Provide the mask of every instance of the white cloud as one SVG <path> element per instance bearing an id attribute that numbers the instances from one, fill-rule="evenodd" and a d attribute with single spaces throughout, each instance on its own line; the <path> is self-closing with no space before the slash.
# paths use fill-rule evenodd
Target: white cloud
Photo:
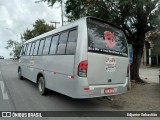
<path id="1" fill-rule="evenodd" d="M 18 39 L 20 39 L 20 34 L 21 34 L 28 28 L 32 28 L 32 24 L 38 19 L 44 19 L 47 23 L 51 23 L 49 22 L 53 21 L 61 22 L 61 13 L 60 8 L 58 4 L 55 4 L 53 8 L 46 5 L 48 4 L 43 2 L 37 3 L 33 2 L 36 0 L 11 0 L 8 2 L 4 1 L 0 1 L 0 16 L 1 14 L 0 21 L 0 56 L 9 57 L 9 51 L 5 49 L 6 43 L 9 39 L 17 40 L 17 36 L 18 34 Z M 61 24 L 56 26 L 61 26 Z M 9 29 L 6 29 L 7 28 Z"/>

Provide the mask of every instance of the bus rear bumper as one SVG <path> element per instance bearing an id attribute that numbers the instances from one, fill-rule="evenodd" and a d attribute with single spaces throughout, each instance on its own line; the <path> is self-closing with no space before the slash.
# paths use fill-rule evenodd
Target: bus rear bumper
<path id="1" fill-rule="evenodd" d="M 96 97 L 111 96 L 121 94 L 126 93 L 128 89 L 128 78 L 126 78 L 126 82 L 124 84 L 108 85 L 94 85 L 86 87 L 84 87 L 80 90 L 79 94 L 80 92 L 79 98 L 92 98 Z"/>
<path id="2" fill-rule="evenodd" d="M 90 90 L 83 90 L 83 91 L 82 93 L 81 91 L 80 98 L 92 98 L 97 97 L 110 96 L 126 93 L 127 92 L 127 88 L 125 87 L 120 86 L 118 87 L 107 87 L 109 88 L 105 87 L 103 88 L 99 87 L 101 88 L 97 88 Z M 110 89 L 111 89 L 115 92 L 107 93 L 106 91 Z"/>

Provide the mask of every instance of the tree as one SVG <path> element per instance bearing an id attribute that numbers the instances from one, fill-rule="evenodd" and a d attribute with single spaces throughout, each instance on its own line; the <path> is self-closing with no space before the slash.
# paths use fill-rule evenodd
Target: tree
<path id="1" fill-rule="evenodd" d="M 143 49 L 145 41 L 145 35 L 147 32 L 160 25 L 158 21 L 160 20 L 158 16 L 160 13 L 160 1 L 158 0 L 78 0 L 80 1 L 74 0 L 67 0 L 66 5 L 66 13 L 69 20 L 71 21 L 75 20 L 84 16 L 93 16 L 98 17 L 117 25 L 121 27 L 125 34 L 127 39 L 128 43 L 131 43 L 133 46 L 133 62 L 131 66 L 131 79 L 133 79 L 137 81 L 138 82 L 145 82 L 140 78 L 139 74 L 139 70 L 141 62 L 142 55 L 143 53 Z"/>
<path id="2" fill-rule="evenodd" d="M 150 44 L 152 48 L 152 55 L 156 55 L 160 54 L 160 46 L 159 48 L 160 44 L 160 26 L 159 26 L 153 31 L 149 31 L 147 34 L 147 40 Z M 160 18 L 160 15 L 159 16 Z"/>
<path id="3" fill-rule="evenodd" d="M 41 1 L 49 3 L 48 4 L 48 6 L 52 7 L 50 6 L 52 6 L 57 2 L 62 2 L 62 0 L 41 0 Z"/>
<path id="4" fill-rule="evenodd" d="M 46 21 L 39 19 L 38 20 L 37 19 L 33 25 L 33 29 L 31 30 L 27 29 L 23 34 L 24 35 L 22 35 L 25 40 L 28 40 L 32 38 L 42 34 L 49 31 L 54 29 L 53 25 L 50 25 L 44 22 Z"/>
<path id="5" fill-rule="evenodd" d="M 33 30 L 30 30 L 28 29 L 23 33 L 22 38 L 25 38 L 23 39 L 28 40 L 34 37 L 35 37 L 33 33 Z"/>
<path id="6" fill-rule="evenodd" d="M 6 49 L 9 49 L 7 50 L 11 49 L 10 55 L 12 56 L 13 55 L 15 57 L 19 56 L 21 48 L 21 47 L 20 43 L 17 42 L 13 40 L 8 40 L 7 43 Z"/>
<path id="7" fill-rule="evenodd" d="M 150 32 L 150 37 L 149 35 L 148 40 L 152 46 L 151 45 L 152 49 L 152 55 L 156 55 L 160 54 L 160 31 L 155 31 L 157 32 Z"/>

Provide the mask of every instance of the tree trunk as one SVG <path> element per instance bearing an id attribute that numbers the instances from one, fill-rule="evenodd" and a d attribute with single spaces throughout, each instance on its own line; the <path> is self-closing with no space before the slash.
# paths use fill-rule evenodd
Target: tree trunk
<path id="1" fill-rule="evenodd" d="M 135 80 L 137 82 L 144 83 L 144 81 L 140 78 L 139 73 L 139 69 L 141 64 L 142 54 L 143 56 L 143 51 L 145 40 L 145 33 L 139 33 L 136 40 L 134 40 L 135 42 L 134 41 L 133 52 L 133 63 L 131 65 L 131 80 Z"/>

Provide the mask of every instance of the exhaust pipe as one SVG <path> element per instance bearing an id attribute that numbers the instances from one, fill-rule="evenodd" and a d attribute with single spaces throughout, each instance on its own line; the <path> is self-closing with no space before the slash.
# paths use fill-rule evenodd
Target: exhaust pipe
<path id="1" fill-rule="evenodd" d="M 109 101 L 113 101 L 112 97 L 110 96 L 105 96 L 102 98 Z"/>

